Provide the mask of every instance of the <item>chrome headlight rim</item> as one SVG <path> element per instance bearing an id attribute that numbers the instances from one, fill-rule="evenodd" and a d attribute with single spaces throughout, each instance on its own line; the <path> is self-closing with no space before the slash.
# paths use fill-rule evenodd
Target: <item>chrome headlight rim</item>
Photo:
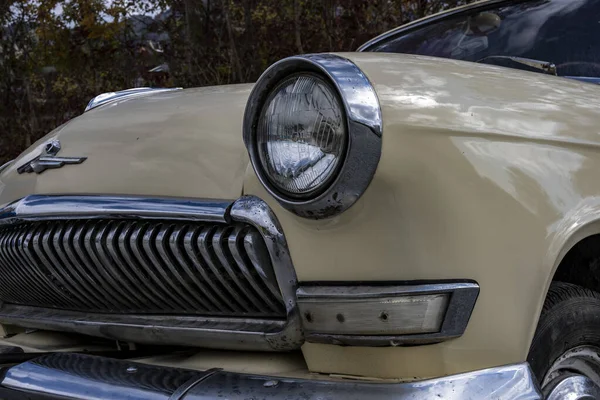
<path id="1" fill-rule="evenodd" d="M 263 156 L 258 142 L 254 145 L 257 153 L 256 158 L 259 164 L 255 166 L 255 169 L 260 169 L 261 174 L 269 184 L 269 189 L 278 194 L 278 198 L 285 198 L 291 201 L 296 201 L 309 200 L 317 197 L 329 189 L 339 175 L 345 161 L 348 149 L 348 128 L 345 108 L 343 106 L 343 100 L 332 83 L 321 76 L 311 71 L 300 71 L 286 76 L 275 84 L 258 111 L 257 124 L 265 114 L 266 109 L 270 106 L 270 102 L 277 94 L 278 89 L 283 86 L 286 82 L 296 77 L 307 76 L 317 80 L 326 85 L 331 89 L 340 105 L 342 106 L 341 111 L 345 137 L 343 143 L 343 147 L 340 152 L 340 159 L 332 172 L 315 189 L 301 193 L 292 193 L 280 187 L 265 169 Z"/>
<path id="2" fill-rule="evenodd" d="M 375 90 L 366 76 L 351 60 L 336 54 L 310 54 L 286 58 L 274 64 L 263 73 L 255 85 L 248 99 L 245 111 L 243 126 L 243 138 L 255 173 L 265 189 L 285 208 L 302 217 L 313 219 L 329 218 L 342 213 L 354 204 L 366 190 L 374 175 L 381 156 L 382 144 L 382 121 L 381 110 Z M 289 76 L 299 73 L 312 73 L 331 84 L 341 99 L 345 114 L 347 137 L 345 156 L 337 174 L 328 185 L 308 198 L 293 198 L 282 193 L 273 186 L 262 168 L 257 146 L 256 133 L 259 118 L 269 96 L 275 87 Z"/>

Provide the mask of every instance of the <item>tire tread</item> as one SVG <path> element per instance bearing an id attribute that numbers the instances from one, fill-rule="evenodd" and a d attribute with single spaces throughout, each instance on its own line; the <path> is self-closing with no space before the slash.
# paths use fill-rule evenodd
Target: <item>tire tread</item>
<path id="1" fill-rule="evenodd" d="M 566 300 L 578 297 L 584 297 L 600 299 L 600 293 L 569 283 L 556 281 L 551 284 L 542 309 L 542 315 L 547 313 L 557 305 Z"/>

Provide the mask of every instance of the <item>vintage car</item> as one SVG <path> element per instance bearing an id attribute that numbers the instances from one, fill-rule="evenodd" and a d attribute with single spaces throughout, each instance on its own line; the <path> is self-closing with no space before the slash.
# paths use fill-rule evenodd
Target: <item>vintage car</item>
<path id="1" fill-rule="evenodd" d="M 600 399 L 600 88 L 596 83 L 600 76 L 600 2 L 592 0 L 501 1 L 479 2 L 402 26 L 368 42 L 354 53 L 300 55 L 281 60 L 268 68 L 256 83 L 191 89 L 136 89 L 96 96 L 81 115 L 56 129 L 5 166 L 0 173 L 0 364 L 0 398 L 135 399 Z"/>

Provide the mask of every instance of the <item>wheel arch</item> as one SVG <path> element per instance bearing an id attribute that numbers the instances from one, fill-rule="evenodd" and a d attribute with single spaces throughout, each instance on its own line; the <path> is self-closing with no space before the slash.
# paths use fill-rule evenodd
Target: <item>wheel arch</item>
<path id="1" fill-rule="evenodd" d="M 543 306 L 552 282 L 559 281 L 575 284 L 600 293 L 600 262 L 598 265 L 597 282 L 592 282 L 576 274 L 585 273 L 586 278 L 595 271 L 590 265 L 584 265 L 582 262 L 585 255 L 597 257 L 600 261 L 600 198 L 595 198 L 583 200 L 576 208 L 557 223 L 547 229 L 553 237 L 547 250 L 544 265 L 551 265 L 538 302 L 534 319 L 530 331 L 529 344 L 533 339 Z"/>

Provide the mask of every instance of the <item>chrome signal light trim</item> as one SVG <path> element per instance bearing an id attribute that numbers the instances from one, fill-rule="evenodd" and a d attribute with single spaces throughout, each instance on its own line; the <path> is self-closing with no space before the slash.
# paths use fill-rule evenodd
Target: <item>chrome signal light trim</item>
<path id="1" fill-rule="evenodd" d="M 307 342 L 357 346 L 395 346 L 434 343 L 461 336 L 465 330 L 479 292 L 479 284 L 472 282 L 443 283 L 430 283 L 406 284 L 393 286 L 388 283 L 361 285 L 334 285 L 302 286 L 297 291 L 298 303 Z"/>
<path id="2" fill-rule="evenodd" d="M 302 217 L 313 219 L 321 219 L 338 215 L 354 204 L 365 192 L 373 177 L 381 156 L 382 142 L 382 119 L 380 105 L 374 88 L 362 71 L 351 61 L 341 56 L 333 54 L 310 54 L 286 58 L 274 64 L 265 71 L 254 87 L 248 100 L 244 116 L 243 137 L 255 172 L 258 178 L 267 190 L 283 207 Z M 274 88 L 283 80 L 292 75 L 302 73 L 316 74 L 333 86 L 341 98 L 344 107 L 348 136 L 346 152 L 342 166 L 328 187 L 311 198 L 294 199 L 284 195 L 274 188 L 261 165 L 257 146 L 256 133 L 258 122 L 265 103 Z"/>

